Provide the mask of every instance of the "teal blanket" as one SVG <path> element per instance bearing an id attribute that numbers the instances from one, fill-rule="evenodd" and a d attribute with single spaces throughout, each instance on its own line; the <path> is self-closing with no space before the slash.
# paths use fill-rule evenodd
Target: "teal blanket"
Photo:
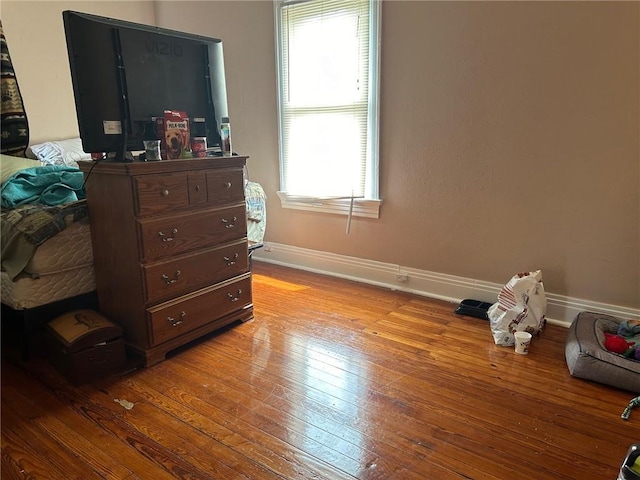
<path id="1" fill-rule="evenodd" d="M 39 204 L 52 206 L 64 204 L 85 198 L 85 193 L 83 187 L 84 175 L 78 168 L 59 165 L 46 166 L 24 169 L 17 172 L 3 183 L 0 192 L 1 196 L 0 203 L 4 208 L 14 208 L 27 204 Z"/>

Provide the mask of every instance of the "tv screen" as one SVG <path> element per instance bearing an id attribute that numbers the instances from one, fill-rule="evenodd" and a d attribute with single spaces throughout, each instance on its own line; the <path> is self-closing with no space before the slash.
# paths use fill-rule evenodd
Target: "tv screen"
<path id="1" fill-rule="evenodd" d="M 208 147 L 220 146 L 220 126 L 222 117 L 228 117 L 225 75 L 222 42 L 218 39 L 72 11 L 63 11 L 63 18 L 80 136 L 85 152 L 113 152 L 119 155 L 143 149 L 143 141 L 157 138 L 153 119 L 163 116 L 166 110 L 185 112 L 189 120 L 192 136 L 206 136 Z"/>

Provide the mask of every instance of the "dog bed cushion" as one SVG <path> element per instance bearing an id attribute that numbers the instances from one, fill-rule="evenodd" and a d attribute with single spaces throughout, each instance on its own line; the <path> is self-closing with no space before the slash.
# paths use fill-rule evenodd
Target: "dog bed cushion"
<path id="1" fill-rule="evenodd" d="M 633 392 L 640 393 L 640 362 L 609 351 L 604 346 L 605 332 L 615 334 L 622 320 L 609 315 L 590 312 L 581 312 L 574 319 L 569 329 L 565 346 L 565 356 L 570 373 L 575 377 L 593 381 Z"/>

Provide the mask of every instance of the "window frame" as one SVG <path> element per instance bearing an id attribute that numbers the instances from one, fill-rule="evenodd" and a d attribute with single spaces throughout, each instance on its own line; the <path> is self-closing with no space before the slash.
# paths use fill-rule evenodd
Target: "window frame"
<path id="1" fill-rule="evenodd" d="M 284 172 L 284 145 L 283 94 L 282 29 L 281 12 L 283 7 L 314 0 L 274 0 L 274 8 L 277 86 L 278 137 L 280 184 L 280 189 L 277 193 L 283 208 L 311 211 L 359 217 L 378 218 L 382 201 L 379 192 L 379 154 L 380 64 L 381 0 L 368 0 L 370 17 L 369 34 L 369 81 L 367 127 L 367 155 L 365 173 L 365 197 L 319 197 L 290 194 L 282 188 L 285 183 Z"/>

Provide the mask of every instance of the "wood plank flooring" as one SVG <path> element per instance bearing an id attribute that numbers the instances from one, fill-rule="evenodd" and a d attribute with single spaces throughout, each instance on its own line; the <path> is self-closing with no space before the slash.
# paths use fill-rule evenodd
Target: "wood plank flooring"
<path id="1" fill-rule="evenodd" d="M 254 261 L 255 320 L 220 332 L 156 365 L 124 376 L 111 376 L 74 389 L 42 356 L 21 364 L 3 358 L 1 384 L 1 479 L 301 479 L 330 480 L 353 479 L 538 479 L 614 480 L 629 445 L 640 440 L 640 411 L 633 411 L 628 422 L 619 417 L 634 394 L 570 377 L 564 359 L 565 328 L 550 326 L 533 341 L 529 356 L 516 355 L 511 348 L 494 345 L 487 321 L 452 314 L 456 305 Z"/>

